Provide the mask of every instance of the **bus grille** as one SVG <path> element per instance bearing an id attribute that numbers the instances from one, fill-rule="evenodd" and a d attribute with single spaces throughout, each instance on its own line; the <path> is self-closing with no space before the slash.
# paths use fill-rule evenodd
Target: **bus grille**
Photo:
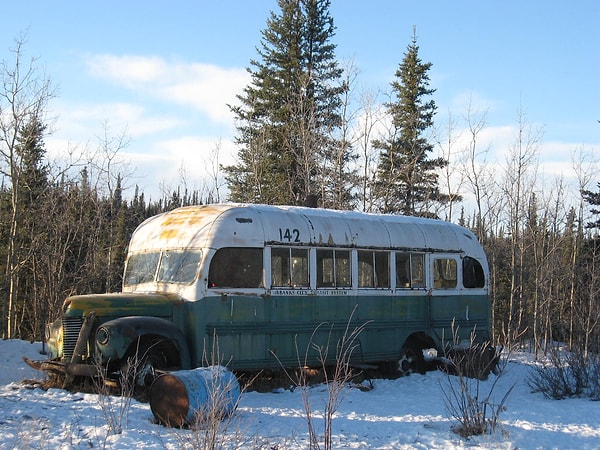
<path id="1" fill-rule="evenodd" d="M 74 353 L 75 348 L 78 338 L 81 329 L 84 321 L 84 317 L 64 317 L 63 320 L 63 359 L 70 361 Z"/>

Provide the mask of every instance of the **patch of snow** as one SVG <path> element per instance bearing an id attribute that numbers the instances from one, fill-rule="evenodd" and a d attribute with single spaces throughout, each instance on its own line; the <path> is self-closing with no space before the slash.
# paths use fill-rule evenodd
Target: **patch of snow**
<path id="1" fill-rule="evenodd" d="M 511 387 L 515 386 L 506 401 L 506 410 L 500 414 L 500 428 L 495 434 L 464 439 L 453 432 L 452 427 L 457 423 L 448 415 L 443 391 L 457 379 L 440 372 L 429 372 L 425 375 L 414 374 L 394 380 L 372 380 L 374 388 L 369 391 L 348 387 L 344 389 L 342 400 L 333 420 L 333 448 L 358 449 L 530 449 L 534 448 L 579 449 L 600 448 L 600 403 L 581 398 L 556 401 L 531 392 L 526 380 L 534 362 L 528 353 L 512 354 L 499 380 L 493 375 L 479 385 L 481 392 L 488 393 L 496 381 L 490 400 L 498 402 Z M 204 435 L 202 430 L 170 429 L 156 423 L 149 405 L 132 400 L 124 411 L 120 411 L 118 398 L 103 399 L 95 394 L 72 393 L 58 389 L 44 390 L 28 387 L 20 382 L 24 379 L 43 379 L 43 375 L 27 366 L 20 358 L 43 359 L 41 344 L 15 340 L 0 341 L 0 449 L 27 448 L 52 448 L 75 449 L 103 448 L 126 449 L 173 449 L 202 447 Z M 286 449 L 309 448 L 309 436 L 303 402 L 308 399 L 313 409 L 313 420 L 319 434 L 323 433 L 322 413 L 327 396 L 326 385 L 316 385 L 303 392 L 301 388 L 291 390 L 279 389 L 270 393 L 247 392 L 242 394 L 239 405 L 228 424 L 226 433 L 218 436 L 220 446 L 227 448 L 271 448 Z M 121 413 L 122 430 L 121 434 L 112 434 L 106 418 L 107 400 L 114 413 Z"/>

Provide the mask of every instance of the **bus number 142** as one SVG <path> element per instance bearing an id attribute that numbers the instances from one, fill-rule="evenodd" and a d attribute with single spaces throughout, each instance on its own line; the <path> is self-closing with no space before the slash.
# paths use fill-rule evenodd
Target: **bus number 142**
<path id="1" fill-rule="evenodd" d="M 279 228 L 279 233 L 280 241 L 294 242 L 296 243 L 300 242 L 300 231 L 297 229 L 291 229 L 287 228 L 285 229 Z"/>

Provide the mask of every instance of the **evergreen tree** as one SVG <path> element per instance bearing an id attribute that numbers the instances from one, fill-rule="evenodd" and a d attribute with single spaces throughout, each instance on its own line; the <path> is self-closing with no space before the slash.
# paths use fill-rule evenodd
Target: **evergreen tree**
<path id="1" fill-rule="evenodd" d="M 43 213 L 43 207 L 49 186 L 48 179 L 49 168 L 45 160 L 46 151 L 43 140 L 46 132 L 46 125 L 40 122 L 37 117 L 32 117 L 20 128 L 16 139 L 15 152 L 19 160 L 18 168 L 15 172 L 15 182 L 12 187 L 20 194 L 16 197 L 18 214 L 14 217 L 18 223 L 15 241 L 18 251 L 17 255 L 19 263 L 16 275 L 17 281 L 16 285 L 17 297 L 15 304 L 15 332 L 22 336 L 33 336 L 44 327 L 42 311 L 46 310 L 46 300 L 39 297 L 40 288 L 43 283 L 43 273 L 37 270 L 39 253 L 44 249 L 47 232 L 47 218 Z"/>
<path id="2" fill-rule="evenodd" d="M 600 206 L 600 183 L 598 183 L 599 192 L 586 191 L 586 190 L 582 192 L 583 197 L 587 203 L 593 206 Z M 589 228 L 600 228 L 600 218 L 597 219 L 585 225 Z M 600 209 L 592 208 L 590 212 L 596 216 L 600 215 Z"/>
<path id="3" fill-rule="evenodd" d="M 129 237 L 129 231 L 127 228 L 127 202 L 123 199 L 122 180 L 121 175 L 118 173 L 115 188 L 105 205 L 108 207 L 107 216 L 106 236 L 105 236 L 107 252 L 107 270 L 106 291 L 111 292 L 119 290 L 122 282 L 123 264 L 126 255 L 126 251 Z"/>
<path id="4" fill-rule="evenodd" d="M 419 50 L 415 33 L 412 42 L 408 47 L 402 62 L 395 74 L 396 78 L 391 84 L 392 90 L 396 97 L 396 101 L 387 103 L 386 107 L 392 119 L 392 130 L 389 137 L 384 140 L 373 141 L 373 148 L 381 150 L 375 185 L 381 204 L 380 210 L 385 213 L 402 213 L 407 215 L 432 216 L 431 206 L 433 202 L 446 203 L 450 197 L 439 191 L 437 170 L 446 166 L 448 162 L 442 158 L 429 158 L 434 146 L 427 139 L 425 132 L 432 127 L 436 108 L 434 100 L 428 99 L 436 90 L 429 88 L 429 79 L 428 72 L 432 63 L 423 63 L 419 57 Z"/>
<path id="5" fill-rule="evenodd" d="M 279 204 L 303 204 L 306 198 L 320 191 L 325 163 L 334 157 L 338 142 L 333 137 L 340 126 L 341 95 L 346 87 L 339 81 L 342 74 L 334 57 L 335 44 L 329 43 L 334 33 L 333 21 L 328 12 L 330 0 L 278 0 L 280 14 L 271 13 L 266 29 L 262 33 L 261 48 L 257 49 L 260 59 L 250 61 L 251 82 L 238 97 L 241 105 L 231 108 L 237 119 L 238 165 L 224 167 L 232 201 L 237 201 Z"/>
<path id="6" fill-rule="evenodd" d="M 40 122 L 37 118 L 34 117 L 21 128 L 17 137 L 17 145 L 15 149 L 20 159 L 20 168 L 17 182 L 19 183 L 24 202 L 30 207 L 35 205 L 37 201 L 43 193 L 47 189 L 49 168 L 45 158 L 46 152 L 43 141 L 43 138 L 46 132 L 46 125 Z"/>

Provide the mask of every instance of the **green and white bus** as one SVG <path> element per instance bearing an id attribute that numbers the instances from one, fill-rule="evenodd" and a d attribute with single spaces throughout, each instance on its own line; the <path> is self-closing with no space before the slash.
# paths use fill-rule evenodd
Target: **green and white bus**
<path id="1" fill-rule="evenodd" d="M 490 309 L 488 263 L 481 245 L 470 230 L 444 221 L 411 217 L 296 207 L 243 204 L 216 204 L 181 208 L 147 219 L 133 233 L 128 250 L 122 292 L 114 294 L 75 295 L 65 300 L 62 316 L 47 327 L 47 340 L 51 355 L 47 361 L 28 363 L 48 372 L 75 377 L 117 374 L 132 357 L 143 355 L 145 373 L 199 367 L 211 362 L 217 348 L 219 361 L 237 372 L 276 369 L 323 363 L 317 349 L 340 338 L 349 330 L 361 328 L 351 358 L 353 363 L 373 366 L 395 363 L 401 373 L 421 369 L 425 356 L 490 340 Z M 335 362 L 335 349 L 325 356 Z"/>

